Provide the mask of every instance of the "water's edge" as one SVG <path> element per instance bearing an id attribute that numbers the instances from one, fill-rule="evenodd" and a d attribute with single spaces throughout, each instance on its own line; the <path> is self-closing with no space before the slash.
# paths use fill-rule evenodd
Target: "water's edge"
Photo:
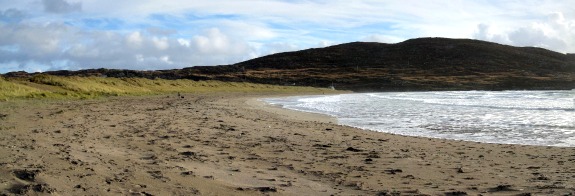
<path id="1" fill-rule="evenodd" d="M 319 96 L 301 96 L 261 99 L 262 101 L 288 109 L 307 112 L 329 115 L 337 118 L 339 124 L 369 130 L 403 135 L 471 141 L 487 143 L 515 144 L 547 146 L 575 147 L 575 91 L 444 91 L 442 92 L 400 92 L 362 93 Z"/>

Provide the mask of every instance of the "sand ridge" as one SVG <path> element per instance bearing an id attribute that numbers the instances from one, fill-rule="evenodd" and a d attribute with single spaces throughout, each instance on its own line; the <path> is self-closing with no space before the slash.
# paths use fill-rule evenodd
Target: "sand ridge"
<path id="1" fill-rule="evenodd" d="M 182 98 L 174 96 L 125 97 L 78 101 L 18 102 L 0 102 L 0 187 L 0 194 L 58 195 L 258 195 L 466 195 L 480 194 L 491 195 L 563 195 L 575 192 L 575 148 L 491 144 L 401 136 L 367 131 L 335 124 L 329 117 L 289 112 L 255 102 L 255 98 L 278 95 L 233 93 L 209 93 L 205 94 L 187 94 Z"/>

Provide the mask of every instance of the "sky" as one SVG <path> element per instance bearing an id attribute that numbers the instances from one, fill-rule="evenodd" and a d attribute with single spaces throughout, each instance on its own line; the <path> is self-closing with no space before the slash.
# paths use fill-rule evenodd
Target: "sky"
<path id="1" fill-rule="evenodd" d="M 563 53 L 575 53 L 575 0 L 569 0 L 0 0 L 0 73 L 15 71 L 38 72 L 57 70 L 74 70 L 99 68 L 145 70 L 176 69 L 201 65 L 218 65 L 231 64 L 274 53 L 323 47 L 356 41 L 390 43 L 396 43 L 419 37 L 439 37 L 476 39 L 516 46 L 536 46 Z"/>

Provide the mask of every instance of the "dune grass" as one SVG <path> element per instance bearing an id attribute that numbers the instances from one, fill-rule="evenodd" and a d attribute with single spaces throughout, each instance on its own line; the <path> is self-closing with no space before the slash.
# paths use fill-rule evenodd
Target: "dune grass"
<path id="1" fill-rule="evenodd" d="M 331 91 L 329 89 L 289 86 L 281 86 L 235 82 L 207 81 L 179 80 L 152 79 L 136 78 L 114 78 L 92 77 L 64 77 L 40 74 L 29 78 L 4 78 L 0 77 L 0 100 L 27 99 L 47 98 L 48 99 L 86 99 L 110 96 L 154 95 L 179 92 L 184 93 L 200 92 L 198 93 L 217 92 L 283 92 L 287 93 L 300 92 L 318 93 Z"/>
<path id="2" fill-rule="evenodd" d="M 10 98 L 21 97 L 27 97 L 29 96 L 43 93 L 43 91 L 39 89 L 28 86 L 13 82 L 8 81 L 0 76 L 0 100 L 5 100 Z"/>

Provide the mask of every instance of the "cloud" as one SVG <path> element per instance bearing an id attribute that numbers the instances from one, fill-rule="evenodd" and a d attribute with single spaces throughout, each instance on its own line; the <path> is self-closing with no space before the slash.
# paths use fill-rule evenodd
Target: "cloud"
<path id="1" fill-rule="evenodd" d="M 64 0 L 42 0 L 43 5 L 44 7 L 44 11 L 50 13 L 68 13 L 72 12 L 81 11 L 82 9 L 82 5 L 80 2 L 70 3 Z"/>
<path id="2" fill-rule="evenodd" d="M 10 59 L 19 61 L 29 59 L 36 59 L 41 60 L 59 55 L 61 44 L 77 41 L 75 37 L 74 32 L 66 26 L 58 23 L 50 23 L 42 26 L 23 24 L 16 24 L 0 25 L 0 45 L 7 46 L 13 46 L 14 49 L 9 51 L 4 50 L 0 55 L 2 60 L 5 61 Z"/>
<path id="3" fill-rule="evenodd" d="M 373 35 L 370 35 L 361 39 L 361 41 L 370 42 L 389 43 L 396 43 L 401 41 L 404 39 L 393 36 L 376 34 L 371 34 Z"/>
<path id="4" fill-rule="evenodd" d="M 472 36 L 472 38 L 480 40 L 495 42 L 505 44 L 512 44 L 507 35 L 495 34 L 491 33 L 490 28 L 492 28 L 488 25 L 482 23 L 477 25 L 477 29 L 475 33 Z"/>
<path id="5" fill-rule="evenodd" d="M 26 16 L 25 12 L 24 11 L 12 8 L 5 10 L 0 10 L 0 21 L 2 21 L 8 23 L 17 23 L 23 20 Z"/>
<path id="6" fill-rule="evenodd" d="M 155 27 L 150 27 L 146 29 L 147 33 L 154 34 L 152 35 L 169 36 L 177 33 L 177 31 L 172 29 L 163 28 Z"/>
<path id="7" fill-rule="evenodd" d="M 126 38 L 127 44 L 130 48 L 139 48 L 141 47 L 143 42 L 143 38 L 140 32 L 138 31 L 128 34 Z"/>
<path id="8" fill-rule="evenodd" d="M 63 69 L 111 68 L 134 69 L 170 69 L 198 65 L 230 64 L 269 54 L 358 41 L 393 43 L 419 37 L 472 38 L 519 46 L 538 46 L 561 52 L 575 52 L 575 11 L 568 1 L 550 0 L 543 2 L 535 0 L 515 1 L 447 1 L 439 0 L 417 1 L 358 0 L 352 2 L 345 0 L 275 0 L 257 1 L 239 0 L 229 1 L 195 0 L 191 3 L 180 0 L 147 1 L 135 0 L 32 0 L 0 1 L 0 73 L 24 69 L 28 71 Z"/>
<path id="9" fill-rule="evenodd" d="M 489 25 L 485 24 L 478 24 L 477 26 L 477 30 L 473 35 L 475 39 L 483 40 L 487 40 L 491 39 L 492 34 L 491 36 L 489 33 Z"/>
<path id="10" fill-rule="evenodd" d="M 168 44 L 168 39 L 165 37 L 157 38 L 159 37 L 152 37 L 152 41 L 155 47 L 159 50 L 165 50 L 169 48 L 170 46 L 169 42 Z"/>
<path id="11" fill-rule="evenodd" d="M 261 46 L 258 50 L 258 51 L 262 51 L 265 54 L 272 54 L 284 52 L 295 51 L 301 49 L 301 47 L 297 45 L 291 43 L 287 43 L 275 42 L 273 43 L 268 43 Z"/>
<path id="12" fill-rule="evenodd" d="M 193 37 L 191 41 L 195 47 L 197 51 L 204 54 L 223 53 L 232 54 L 236 53 L 240 53 L 244 50 L 248 48 L 247 46 L 237 47 L 230 47 L 231 45 L 238 44 L 237 42 L 239 40 L 234 40 L 230 39 L 227 35 L 223 34 L 218 28 L 212 28 L 205 31 L 204 35 L 198 35 Z"/>
<path id="13" fill-rule="evenodd" d="M 485 24 L 479 24 L 476 31 L 473 35 L 473 38 L 488 41 L 496 42 L 518 46 L 529 46 L 540 47 L 561 52 L 575 51 L 575 21 L 571 20 L 566 20 L 562 12 L 556 12 L 547 15 L 533 22 L 508 31 L 492 32 L 491 31 L 492 26 Z"/>
<path id="14" fill-rule="evenodd" d="M 10 25 L 0 25 L 0 64 L 0 68 L 13 70 L 17 69 L 29 71 L 43 71 L 65 69 L 74 70 L 106 67 L 107 68 L 148 70 L 182 68 L 197 65 L 206 65 L 225 64 L 247 60 L 256 56 L 254 49 L 249 43 L 243 40 L 234 38 L 216 28 L 206 29 L 201 33 L 189 38 L 179 38 L 154 35 L 145 31 L 137 31 L 124 33 L 120 32 L 98 31 L 87 31 L 58 23 L 50 23 L 43 26 L 18 24 Z"/>
<path id="15" fill-rule="evenodd" d="M 561 50 L 565 50 L 567 45 L 567 41 L 557 37 L 552 36 L 547 34 L 541 29 L 530 27 L 524 27 L 526 28 L 521 28 L 509 33 L 508 35 L 509 39 L 513 45 L 524 46 L 533 46 L 546 48 L 550 49 Z"/>

